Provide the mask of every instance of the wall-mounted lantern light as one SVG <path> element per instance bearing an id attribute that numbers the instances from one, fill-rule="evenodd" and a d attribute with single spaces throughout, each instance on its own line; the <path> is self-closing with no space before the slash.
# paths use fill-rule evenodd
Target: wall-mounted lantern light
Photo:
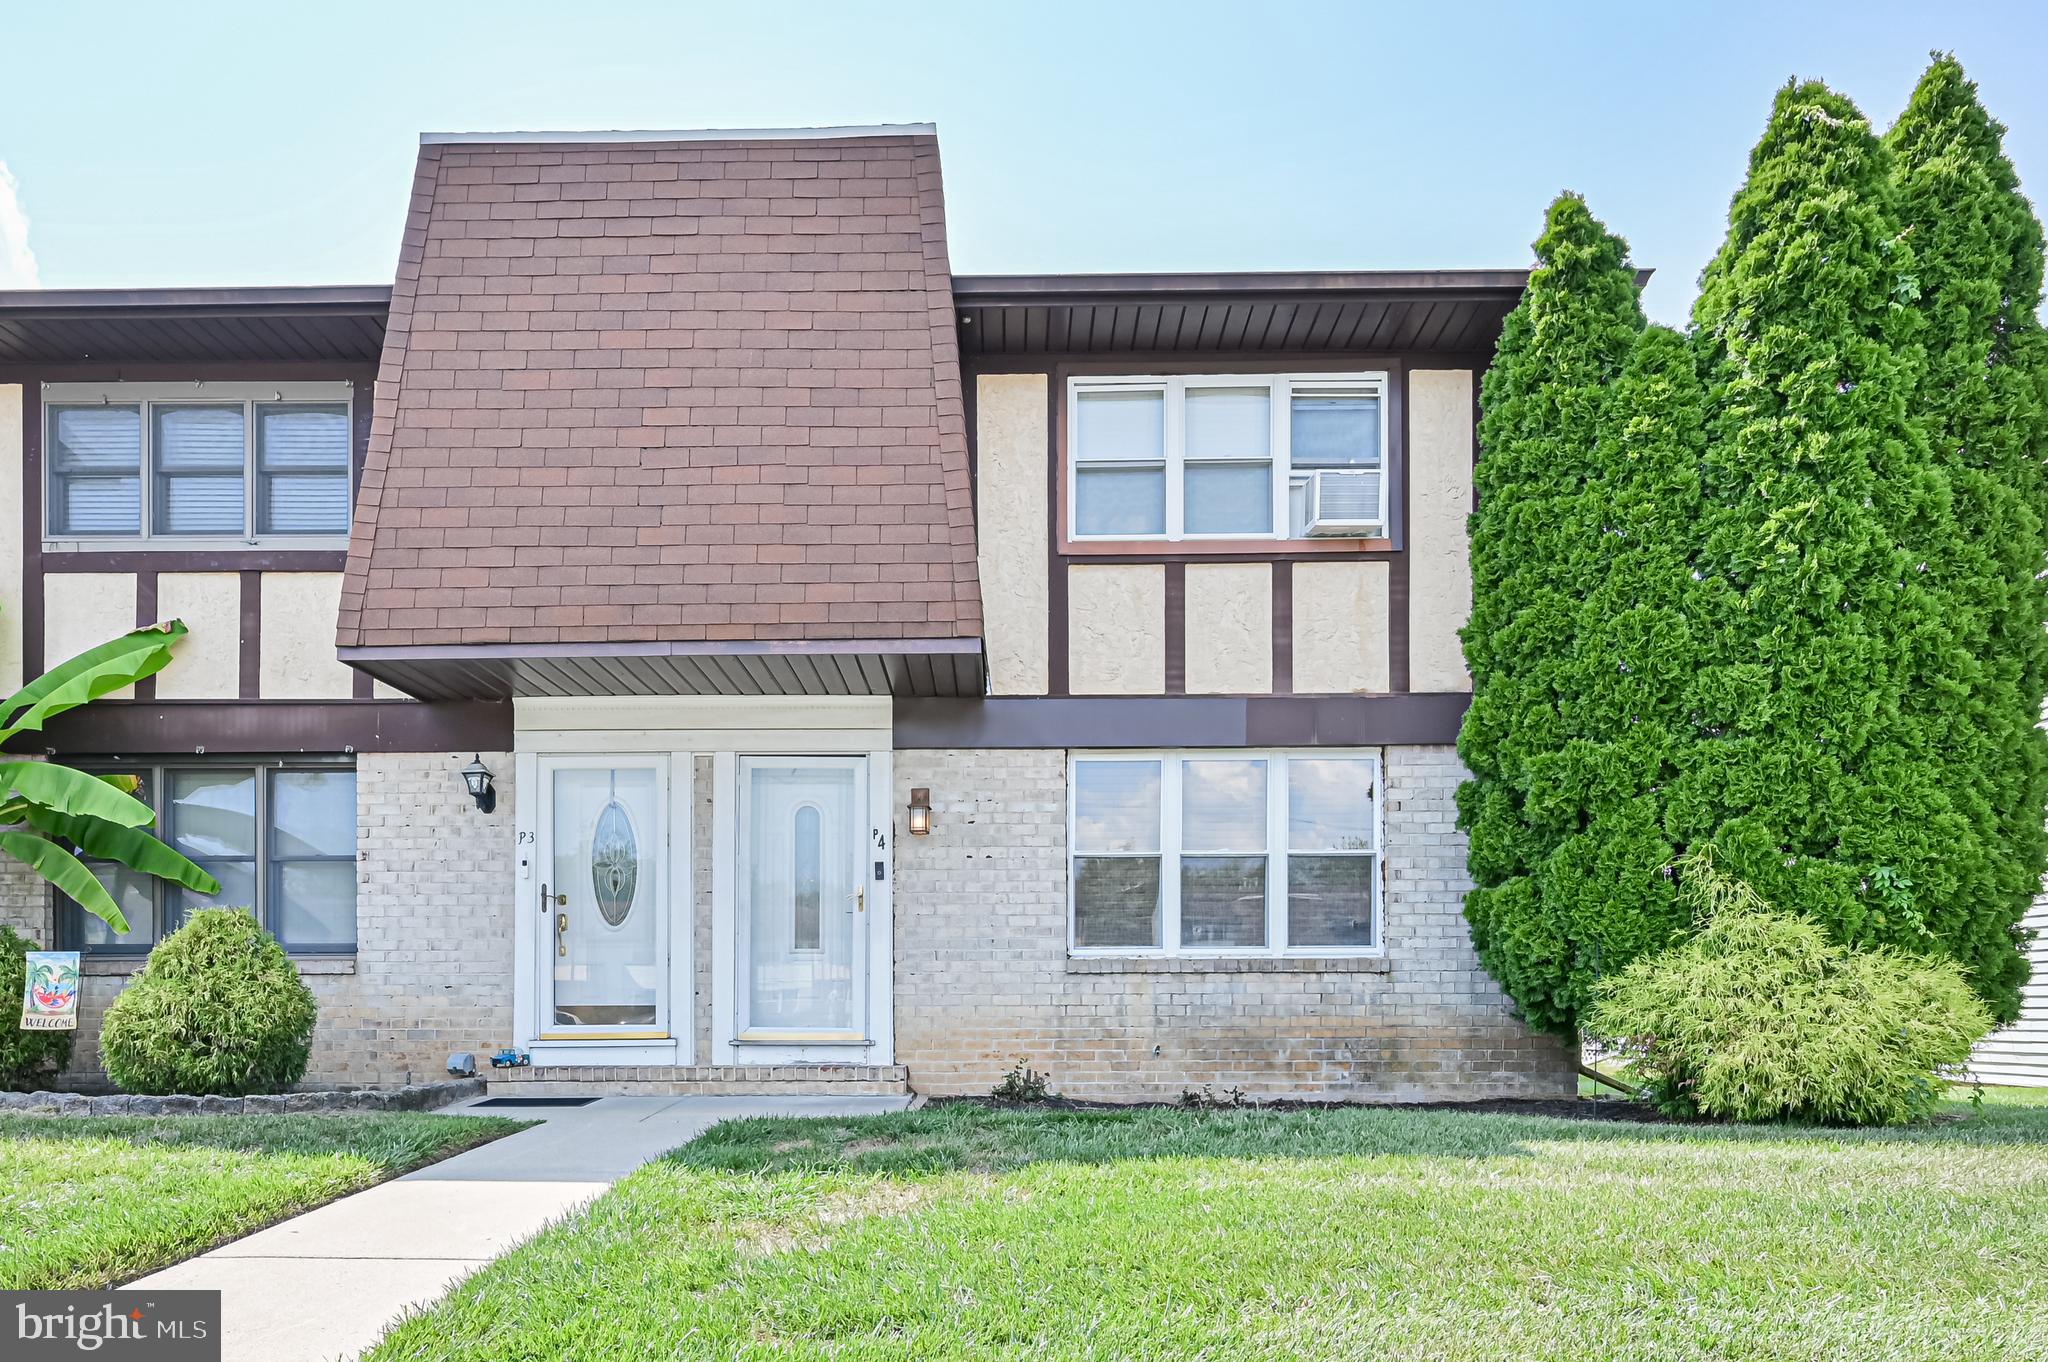
<path id="1" fill-rule="evenodd" d="M 924 836 L 930 833 L 932 825 L 929 788 L 925 787 L 914 787 L 911 792 L 908 810 L 908 832 L 914 836 Z"/>
<path id="2" fill-rule="evenodd" d="M 482 763 L 479 754 L 462 770 L 462 776 L 469 793 L 474 799 L 480 811 L 486 814 L 494 812 L 496 800 L 492 772 Z"/>

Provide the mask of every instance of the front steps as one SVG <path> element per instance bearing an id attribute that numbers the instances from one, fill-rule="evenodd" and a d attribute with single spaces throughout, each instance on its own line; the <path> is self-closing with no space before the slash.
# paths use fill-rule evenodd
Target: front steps
<path id="1" fill-rule="evenodd" d="M 483 1070 L 490 1096 L 556 1097 L 634 1095 L 701 1096 L 823 1095 L 850 1096 L 909 1096 L 910 1091 L 907 1066 L 809 1064 L 805 1065 L 675 1066 L 546 1066 Z"/>

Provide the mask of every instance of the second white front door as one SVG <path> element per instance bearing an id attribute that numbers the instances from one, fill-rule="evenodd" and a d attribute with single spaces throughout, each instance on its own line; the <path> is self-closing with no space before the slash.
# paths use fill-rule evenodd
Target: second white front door
<path id="1" fill-rule="evenodd" d="M 786 1045 L 861 1043 L 868 1040 L 869 921 L 866 877 L 868 761 L 861 757 L 742 757 L 738 769 L 739 900 L 735 926 L 735 1037 L 738 1042 Z"/>

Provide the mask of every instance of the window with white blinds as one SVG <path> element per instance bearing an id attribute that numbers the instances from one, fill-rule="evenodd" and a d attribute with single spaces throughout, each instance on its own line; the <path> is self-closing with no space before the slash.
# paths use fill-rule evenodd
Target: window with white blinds
<path id="1" fill-rule="evenodd" d="M 344 537 L 349 530 L 352 409 L 348 384 L 285 385 L 155 385 L 46 385 L 45 392 L 48 537 L 54 539 L 134 539 L 242 541 Z"/>
<path id="2" fill-rule="evenodd" d="M 1388 375 L 1384 373 L 1264 375 L 1093 376 L 1068 380 L 1069 536 L 1076 540 L 1181 540 L 1384 536 L 1387 526 Z"/>
<path id="3" fill-rule="evenodd" d="M 1075 752 L 1069 766 L 1070 949 L 1074 955 L 1374 955 L 1382 950 L 1381 913 L 1380 773 L 1377 753 L 1359 750 Z"/>

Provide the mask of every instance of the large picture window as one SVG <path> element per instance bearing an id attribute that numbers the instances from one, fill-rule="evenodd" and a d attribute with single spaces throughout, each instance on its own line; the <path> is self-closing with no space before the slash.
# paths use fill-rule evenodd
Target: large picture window
<path id="1" fill-rule="evenodd" d="M 44 389 L 47 486 L 46 537 L 53 540 L 136 540 L 245 542 L 343 537 L 349 531 L 352 409 L 348 384 L 297 383 L 282 385 L 51 384 Z"/>
<path id="2" fill-rule="evenodd" d="M 1332 752 L 1107 753 L 1074 755 L 1069 777 L 1071 947 L 1076 954 L 1254 955 L 1376 953 L 1380 948 L 1379 763 L 1370 753 Z"/>
<path id="3" fill-rule="evenodd" d="M 64 899 L 76 944 L 91 952 L 146 951 L 201 907 L 228 906 L 251 910 L 289 950 L 314 953 L 354 951 L 356 940 L 357 772 L 346 763 L 293 761 L 265 764 L 175 763 L 119 768 L 143 779 L 138 796 L 159 813 L 155 834 L 221 881 L 220 893 L 208 897 L 109 862 L 85 861 L 125 911 L 132 930 L 116 935 L 106 924 Z"/>
<path id="4" fill-rule="evenodd" d="M 1070 381 L 1068 429 L 1070 433 L 1069 534 L 1075 540 L 1296 538 L 1312 535 L 1377 536 L 1387 533 L 1387 379 L 1383 373 L 1284 375 L 1078 378 Z"/>

